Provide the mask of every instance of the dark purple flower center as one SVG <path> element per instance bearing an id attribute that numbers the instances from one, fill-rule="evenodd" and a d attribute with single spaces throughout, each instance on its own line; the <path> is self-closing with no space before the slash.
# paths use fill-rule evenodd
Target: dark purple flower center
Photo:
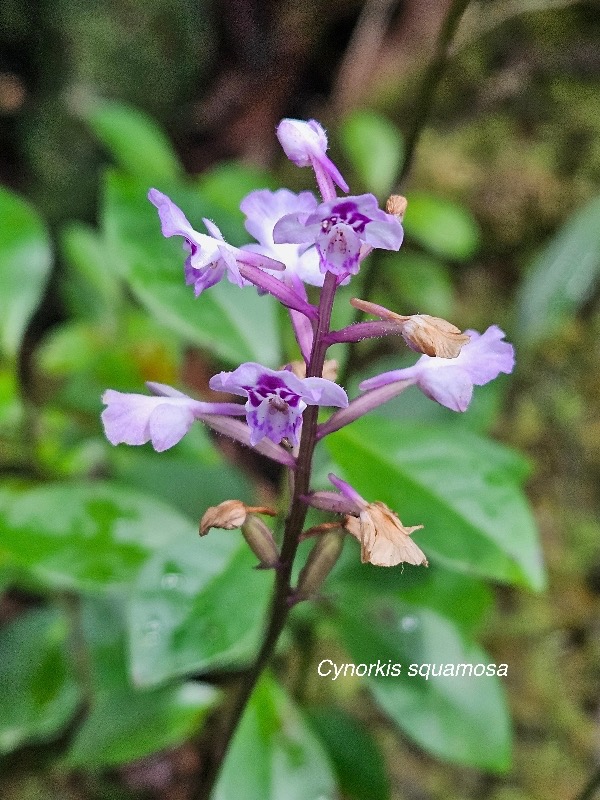
<path id="1" fill-rule="evenodd" d="M 288 407 L 297 408 L 300 397 L 289 389 L 285 383 L 279 378 L 275 376 L 263 375 L 255 386 L 244 386 L 243 388 L 247 391 L 249 399 L 251 405 L 256 408 L 267 398 L 272 408 L 278 411 L 284 412 L 288 410 Z"/>
<path id="2" fill-rule="evenodd" d="M 359 234 L 363 233 L 366 225 L 373 220 L 360 212 L 355 202 L 345 201 L 334 206 L 330 216 L 322 220 L 322 229 L 324 233 L 328 233 L 335 225 L 342 223 L 351 226 L 355 232 Z"/>

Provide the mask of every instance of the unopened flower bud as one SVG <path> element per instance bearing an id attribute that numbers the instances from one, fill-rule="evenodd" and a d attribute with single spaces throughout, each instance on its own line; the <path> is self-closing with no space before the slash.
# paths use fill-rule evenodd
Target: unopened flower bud
<path id="1" fill-rule="evenodd" d="M 261 568 L 273 568 L 277 566 L 279 562 L 279 553 L 270 529 L 259 517 L 249 514 L 241 528 L 244 537 L 250 548 L 259 560 Z"/>
<path id="2" fill-rule="evenodd" d="M 460 329 L 444 319 L 424 314 L 409 316 L 403 326 L 402 335 L 408 346 L 412 349 L 430 356 L 436 356 L 449 359 L 456 358 L 464 345 L 470 341 L 470 336 L 461 333 Z"/>
<path id="3" fill-rule="evenodd" d="M 399 195 L 391 195 L 386 202 L 386 212 L 398 218 L 402 223 L 408 203 L 407 199 L 403 196 Z"/>
<path id="4" fill-rule="evenodd" d="M 242 527 L 249 513 L 260 513 L 272 516 L 276 516 L 276 511 L 270 508 L 261 506 L 248 506 L 241 501 L 237 500 L 227 500 L 214 507 L 209 507 L 201 519 L 199 532 L 201 536 L 206 535 L 210 528 L 219 528 L 227 530 L 231 530 Z"/>
<path id="5" fill-rule="evenodd" d="M 470 341 L 470 337 L 466 334 L 461 333 L 460 329 L 444 319 L 425 314 L 419 314 L 406 316 L 400 315 L 380 305 L 354 297 L 350 302 L 356 308 L 398 325 L 400 333 L 409 347 L 416 351 L 427 355 L 450 359 L 458 357 L 463 346 Z"/>
<path id="6" fill-rule="evenodd" d="M 294 597 L 294 601 L 305 600 L 318 592 L 326 578 L 333 568 L 342 551 L 344 539 L 341 529 L 337 525 L 336 528 L 320 535 L 299 575 L 298 585 Z"/>

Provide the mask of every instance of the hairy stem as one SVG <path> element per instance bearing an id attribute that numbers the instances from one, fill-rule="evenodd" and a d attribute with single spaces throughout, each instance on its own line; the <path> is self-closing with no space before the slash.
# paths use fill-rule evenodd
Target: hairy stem
<path id="1" fill-rule="evenodd" d="M 301 496 L 309 494 L 313 452 L 317 441 L 317 428 L 318 406 L 310 406 L 304 411 L 302 431 L 289 513 L 286 520 L 280 559 L 281 563 L 276 572 L 275 584 L 266 628 L 261 647 L 255 660 L 242 677 L 233 703 L 223 724 L 213 740 L 211 750 L 200 786 L 194 796 L 194 800 L 209 800 L 230 744 L 256 683 L 269 661 L 289 614 L 292 591 L 291 580 L 293 565 L 308 508 Z M 332 307 L 337 285 L 336 276 L 328 272 L 322 290 L 312 352 L 307 369 L 307 377 L 321 377 L 327 347 L 326 336 L 329 332 Z"/>

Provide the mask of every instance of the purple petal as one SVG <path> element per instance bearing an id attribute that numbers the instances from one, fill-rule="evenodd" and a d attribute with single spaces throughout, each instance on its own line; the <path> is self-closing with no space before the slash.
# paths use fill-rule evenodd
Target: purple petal
<path id="1" fill-rule="evenodd" d="M 275 225 L 273 231 L 273 239 L 276 244 L 284 244 L 288 243 L 295 244 L 313 244 L 321 230 L 321 221 L 316 214 L 301 213 L 303 214 L 293 213 L 283 216 Z M 306 224 L 309 218 L 313 219 L 312 224 Z"/>
<path id="2" fill-rule="evenodd" d="M 360 508 L 364 508 L 368 505 L 365 499 L 360 496 L 356 490 L 348 483 L 332 473 L 328 473 L 328 477 L 331 482 L 342 494 L 342 495 L 355 504 Z"/>
<path id="3" fill-rule="evenodd" d="M 481 336 L 478 332 L 470 330 L 464 332 L 471 337 L 469 343 L 463 347 L 459 356 L 453 361 L 467 369 L 474 385 L 483 385 L 494 379 L 501 373 L 510 374 L 514 368 L 515 360 L 514 348 L 510 343 L 503 341 L 505 334 L 497 325 L 491 325 Z"/>
<path id="4" fill-rule="evenodd" d="M 176 235 L 181 235 L 188 239 L 192 239 L 195 233 L 191 225 L 179 207 L 172 202 L 168 197 L 156 189 L 152 188 L 148 193 L 148 199 L 158 209 L 162 232 L 165 237 L 170 237 Z"/>
<path id="5" fill-rule="evenodd" d="M 385 220 L 374 220 L 366 226 L 364 241 L 373 247 L 390 250 L 399 250 L 402 244 L 404 234 L 402 225 L 397 218 L 391 215 L 385 215 L 389 218 Z"/>
<path id="6" fill-rule="evenodd" d="M 468 407 L 472 398 L 473 390 L 473 383 L 467 371 L 457 366 L 453 366 L 442 370 L 426 370 L 421 374 L 417 383 L 425 395 L 452 410 L 458 412 L 464 412 Z"/>
<path id="7" fill-rule="evenodd" d="M 312 405 L 316 404 L 326 406 L 346 407 L 348 404 L 348 398 L 344 389 L 340 386 L 332 381 L 323 378 L 315 377 L 302 379 L 304 391 L 303 398 L 307 404 Z M 312 399 L 308 399 L 306 389 L 310 390 L 310 395 Z"/>
<path id="8" fill-rule="evenodd" d="M 151 440 L 155 450 L 164 450 L 178 442 L 188 430 L 202 404 L 188 397 L 152 397 L 107 390 L 102 399 L 107 406 L 101 416 L 107 438 L 114 445 L 121 443 L 133 445 L 141 445 Z"/>
<path id="9" fill-rule="evenodd" d="M 158 452 L 166 450 L 178 443 L 189 430 L 195 418 L 190 408 L 183 405 L 177 406 L 167 403 L 163 403 L 158 405 L 150 415 L 148 427 L 154 449 Z"/>

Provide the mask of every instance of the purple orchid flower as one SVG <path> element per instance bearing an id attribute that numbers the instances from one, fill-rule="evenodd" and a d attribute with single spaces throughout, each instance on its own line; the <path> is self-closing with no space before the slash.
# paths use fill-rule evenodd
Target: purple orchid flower
<path id="1" fill-rule="evenodd" d="M 374 194 L 365 194 L 330 200 L 321 204 L 311 213 L 293 213 L 285 216 L 274 226 L 273 237 L 275 243 L 315 244 L 320 258 L 320 270 L 324 273 L 328 271 L 342 278 L 358 273 L 360 260 L 374 248 L 399 250 L 403 239 L 403 228 L 398 218 L 379 209 Z"/>
<path id="2" fill-rule="evenodd" d="M 185 263 L 185 277 L 187 285 L 193 285 L 196 296 L 220 281 L 226 273 L 231 282 L 241 287 L 253 284 L 261 291 L 270 293 L 288 307 L 310 318 L 316 318 L 316 309 L 307 302 L 306 297 L 264 270 L 281 271 L 286 268 L 282 263 L 267 256 L 247 249 L 235 248 L 224 241 L 220 231 L 210 220 L 203 219 L 210 235 L 198 233 L 194 230 L 181 210 L 165 195 L 155 189 L 151 189 L 147 197 L 157 207 L 161 221 L 163 235 L 167 237 L 179 235 L 184 237 L 184 248 L 189 254 Z"/>
<path id="3" fill-rule="evenodd" d="M 471 338 L 456 358 L 449 359 L 424 355 L 411 367 L 384 373 L 361 383 L 359 388 L 364 391 L 376 389 L 391 384 L 400 382 L 405 385 L 416 384 L 426 396 L 455 411 L 464 412 L 470 404 L 474 385 L 483 385 L 494 379 L 502 372 L 511 373 L 515 362 L 513 346 L 504 340 L 505 334 L 498 326 L 493 325 L 482 334 L 472 330 L 464 331 Z"/>
<path id="4" fill-rule="evenodd" d="M 287 215 L 294 213 L 309 215 L 317 209 L 318 201 L 312 192 L 306 191 L 296 194 L 287 189 L 272 190 L 254 190 L 241 201 L 240 208 L 246 216 L 245 228 L 257 240 L 258 244 L 245 245 L 243 249 L 270 257 L 285 264 L 287 269 L 277 277 L 297 287 L 297 282 L 292 280 L 292 276 L 299 278 L 302 282 L 317 286 L 323 286 L 324 277 L 319 268 L 319 257 L 315 248 L 291 244 L 275 244 L 273 237 L 273 229 L 278 220 Z"/>
<path id="5" fill-rule="evenodd" d="M 180 236 L 184 237 L 184 248 L 189 254 L 185 263 L 185 277 L 187 285 L 193 285 L 196 296 L 217 283 L 226 275 L 231 282 L 239 286 L 249 285 L 249 280 L 242 274 L 244 264 L 259 268 L 279 271 L 285 269 L 284 265 L 273 259 L 234 247 L 225 242 L 219 228 L 208 219 L 202 219 L 209 233 L 205 235 L 194 230 L 184 214 L 167 196 L 155 189 L 151 189 L 148 194 L 148 199 L 158 210 L 161 223 L 162 232 L 165 237 Z"/>
<path id="6" fill-rule="evenodd" d="M 212 377 L 209 384 L 212 389 L 248 397 L 245 405 L 247 422 L 251 432 L 250 443 L 254 447 L 264 436 L 277 444 L 286 438 L 294 445 L 298 445 L 303 412 L 307 405 L 320 405 L 344 407 L 349 403 L 345 390 L 333 382 L 319 377 L 298 378 L 291 371 L 285 370 L 274 371 L 252 361 L 242 365 L 232 372 L 222 372 Z"/>
<path id="7" fill-rule="evenodd" d="M 349 189 L 348 185 L 335 165 L 326 154 L 328 143 L 326 134 L 322 126 L 315 120 L 304 121 L 292 119 L 282 119 L 277 128 L 277 136 L 286 155 L 296 166 L 301 167 L 312 166 L 325 199 L 335 196 L 334 182 L 346 193 Z"/>
<path id="8" fill-rule="evenodd" d="M 165 451 L 178 443 L 189 430 L 194 420 L 202 420 L 207 416 L 239 416 L 244 414 L 243 406 L 233 403 L 209 403 L 198 401 L 170 387 L 155 383 L 148 383 L 149 388 L 158 396 L 149 396 L 131 393 L 123 393 L 109 389 L 103 395 L 102 400 L 106 407 L 101 416 L 107 439 L 114 445 L 122 443 L 133 445 L 141 445 L 150 441 L 157 452 Z"/>

